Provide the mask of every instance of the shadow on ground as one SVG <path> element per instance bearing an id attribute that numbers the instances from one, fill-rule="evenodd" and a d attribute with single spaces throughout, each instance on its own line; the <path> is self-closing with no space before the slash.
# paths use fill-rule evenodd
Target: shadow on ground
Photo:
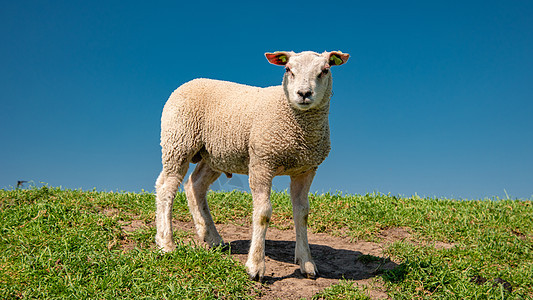
<path id="1" fill-rule="evenodd" d="M 311 252 L 319 271 L 319 277 L 323 278 L 340 280 L 338 279 L 359 280 L 368 279 L 376 276 L 387 270 L 393 269 L 398 265 L 387 258 L 381 258 L 375 257 L 374 261 L 365 261 L 360 259 L 363 254 L 362 252 L 343 249 L 336 249 L 328 246 L 312 244 L 310 246 Z M 265 254 L 268 259 L 287 264 L 294 264 L 295 241 L 266 240 L 265 247 Z M 247 255 L 250 243 L 250 240 L 238 240 L 230 242 L 230 250 L 231 254 Z M 264 279 L 267 284 L 288 278 L 304 278 L 297 267 L 292 274 L 287 274 L 283 276 L 268 276 L 269 272 L 267 267 L 267 273 Z"/>

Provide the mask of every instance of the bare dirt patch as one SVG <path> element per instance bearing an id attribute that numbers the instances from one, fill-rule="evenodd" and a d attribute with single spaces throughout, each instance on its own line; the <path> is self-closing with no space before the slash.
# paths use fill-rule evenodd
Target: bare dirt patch
<path id="1" fill-rule="evenodd" d="M 384 271 L 392 269 L 398 264 L 383 256 L 383 244 L 363 241 L 351 242 L 346 238 L 337 237 L 322 233 L 309 233 L 309 240 L 311 251 L 319 270 L 319 276 L 316 280 L 304 278 L 299 270 L 299 266 L 294 263 L 295 235 L 292 230 L 279 230 L 275 228 L 268 228 L 265 252 L 267 272 L 263 284 L 256 284 L 261 293 L 257 299 L 309 299 L 314 295 L 342 279 L 354 280 L 355 284 L 368 286 L 368 295 L 376 299 L 387 298 L 386 293 L 381 289 L 378 282 L 372 282 L 374 278 Z M 232 224 L 217 224 L 216 227 L 226 243 L 230 243 L 230 251 L 232 256 L 244 265 L 247 257 L 251 234 L 251 228 Z M 173 226 L 175 230 L 194 232 L 194 225 L 189 222 L 182 222 L 174 221 Z M 363 255 L 376 257 L 376 260 L 370 261 L 358 259 Z M 194 233 L 193 239 L 197 244 L 202 244 Z"/>
<path id="2" fill-rule="evenodd" d="M 134 233 L 135 231 L 148 228 L 153 225 L 147 225 L 143 220 L 134 219 L 130 221 L 125 221 L 119 220 L 118 222 L 121 226 L 123 234 L 121 236 L 119 241 L 114 241 L 113 246 L 118 242 L 123 252 L 131 251 L 132 250 L 139 246 L 136 241 L 129 238 L 129 235 Z"/>

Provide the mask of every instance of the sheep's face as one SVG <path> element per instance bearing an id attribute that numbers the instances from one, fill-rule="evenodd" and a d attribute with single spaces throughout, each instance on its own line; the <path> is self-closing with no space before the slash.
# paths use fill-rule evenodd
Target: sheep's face
<path id="1" fill-rule="evenodd" d="M 321 106 L 328 101 L 331 94 L 331 79 L 330 68 L 331 66 L 344 64 L 348 59 L 350 55 L 340 52 L 325 52 L 321 54 L 313 52 L 308 51 L 300 53 L 286 52 L 278 52 L 265 54 L 270 63 L 278 65 L 284 65 L 286 70 L 283 81 L 283 86 L 290 105 L 299 110 L 307 110 Z"/>

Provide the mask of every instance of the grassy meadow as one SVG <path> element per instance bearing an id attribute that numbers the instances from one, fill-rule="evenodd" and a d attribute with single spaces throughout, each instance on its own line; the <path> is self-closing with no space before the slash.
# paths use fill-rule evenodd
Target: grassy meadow
<path id="1" fill-rule="evenodd" d="M 178 242 L 187 232 L 176 232 L 177 250 L 163 256 L 154 246 L 154 195 L 147 193 L 122 193 L 70 190 L 46 187 L 0 191 L 0 299 L 54 298 L 101 299 L 255 299 L 258 292 L 254 283 L 249 280 L 243 266 L 226 253 L 219 250 L 207 250 L 194 244 Z M 383 253 L 399 264 L 395 269 L 382 272 L 374 278 L 374 283 L 395 299 L 533 299 L 533 202 L 529 200 L 507 200 L 499 199 L 467 201 L 399 197 L 375 193 L 366 195 L 314 194 L 310 195 L 311 211 L 309 219 L 310 230 L 348 237 L 354 240 L 379 241 L 382 230 L 401 227 L 412 233 L 412 240 L 399 240 L 387 246 Z M 208 197 L 215 223 L 250 224 L 252 205 L 251 194 L 235 192 L 211 192 Z M 372 284 L 366 288 L 358 287 L 348 280 L 343 280 L 316 295 L 314 299 L 367 299 L 365 289 L 372 289 Z M 271 225 L 280 229 L 289 229 L 293 220 L 290 201 L 287 193 L 275 193 L 271 196 L 274 210 Z M 175 198 L 174 217 L 185 222 L 190 220 L 185 195 L 181 193 Z M 126 232 L 122 227 L 134 221 L 142 221 L 145 225 Z M 444 243 L 450 247 L 435 247 L 436 242 Z M 366 260 L 379 259 L 365 255 Z"/>

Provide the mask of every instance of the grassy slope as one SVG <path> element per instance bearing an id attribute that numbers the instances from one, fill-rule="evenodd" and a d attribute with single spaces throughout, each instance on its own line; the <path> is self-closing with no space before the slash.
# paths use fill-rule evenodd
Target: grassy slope
<path id="1" fill-rule="evenodd" d="M 253 298 L 253 286 L 247 279 L 243 267 L 226 255 L 217 251 L 208 251 L 188 245 L 180 245 L 174 253 L 162 256 L 155 251 L 153 243 L 154 227 L 142 228 L 130 234 L 121 230 L 120 222 L 139 218 L 149 223 L 154 219 L 154 196 L 149 194 L 86 192 L 44 187 L 40 189 L 22 190 L 0 190 L 0 298 L 58 297 L 77 298 Z M 376 240 L 383 229 L 394 227 L 410 228 L 417 243 L 405 241 L 396 242 L 386 250 L 387 255 L 402 263 L 395 270 L 387 272 L 377 279 L 383 283 L 391 297 L 400 298 L 533 298 L 533 203 L 529 201 L 498 200 L 462 201 L 397 197 L 379 194 L 361 195 L 311 195 L 310 228 L 314 231 L 350 236 L 354 239 Z M 231 193 L 210 193 L 209 199 L 215 222 L 249 223 L 252 208 L 251 195 L 232 191 Z M 291 221 L 290 201 L 286 193 L 273 193 L 272 200 L 274 210 L 272 225 L 282 229 L 290 228 Z M 350 295 L 363 299 L 365 294 L 349 282 L 344 281 L 320 294 L 317 298 L 337 299 Z M 182 220 L 190 220 L 184 195 L 178 194 L 175 205 L 175 216 Z M 119 246 L 126 240 L 137 242 L 136 250 L 123 252 Z M 439 249 L 425 241 L 440 241 L 455 245 L 449 249 Z"/>
<path id="2" fill-rule="evenodd" d="M 44 188 L 38 190 L 22 191 L 0 191 L 0 298 L 40 298 L 116 299 L 125 298 L 133 299 L 156 298 L 185 299 L 222 298 L 236 295 L 244 299 L 253 291 L 242 266 L 219 251 L 210 251 L 185 245 L 179 246 L 176 252 L 162 256 L 152 248 L 153 230 L 142 230 L 131 237 L 125 237 L 118 221 L 134 218 L 153 219 L 153 196 L 148 194 L 127 194 L 69 191 Z M 132 251 L 124 252 L 120 250 L 120 242 L 127 238 L 139 240 L 141 246 Z M 109 217 L 107 212 L 117 208 L 119 213 Z"/>

